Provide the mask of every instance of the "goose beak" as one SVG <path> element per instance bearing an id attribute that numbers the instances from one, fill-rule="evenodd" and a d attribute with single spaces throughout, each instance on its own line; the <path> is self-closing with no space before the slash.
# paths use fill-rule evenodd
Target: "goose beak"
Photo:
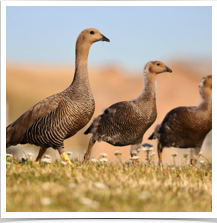
<path id="1" fill-rule="evenodd" d="M 101 37 L 101 41 L 105 41 L 110 42 L 110 40 L 108 38 L 101 34 L 102 38 Z"/>
<path id="2" fill-rule="evenodd" d="M 164 72 L 170 72 L 171 74 L 172 70 L 166 66 L 166 68 Z"/>

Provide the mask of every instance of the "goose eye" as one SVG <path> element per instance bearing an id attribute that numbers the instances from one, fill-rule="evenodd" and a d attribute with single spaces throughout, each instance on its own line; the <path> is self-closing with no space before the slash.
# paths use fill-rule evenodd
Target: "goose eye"
<path id="1" fill-rule="evenodd" d="M 160 66 L 160 63 L 157 63 L 157 66 Z"/>
<path id="2" fill-rule="evenodd" d="M 90 34 L 94 34 L 94 31 L 90 31 Z"/>

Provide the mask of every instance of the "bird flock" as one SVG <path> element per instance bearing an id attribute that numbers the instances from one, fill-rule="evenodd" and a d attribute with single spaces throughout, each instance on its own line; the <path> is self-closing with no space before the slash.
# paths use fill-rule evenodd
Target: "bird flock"
<path id="1" fill-rule="evenodd" d="M 77 38 L 75 54 L 76 54 L 74 79 L 68 88 L 39 102 L 23 114 L 15 121 L 6 127 L 6 148 L 20 144 L 33 144 L 40 147 L 38 155 L 34 163 L 37 165 L 49 146 L 58 151 L 62 160 L 66 162 L 73 167 L 74 166 L 64 148 L 64 140 L 71 137 L 88 124 L 94 113 L 95 107 L 95 103 L 89 82 L 87 65 L 89 50 L 92 44 L 98 41 L 103 41 L 110 42 L 110 40 L 103 35 L 96 28 L 84 29 Z M 115 146 L 124 146 L 131 145 L 130 152 L 131 157 L 135 157 L 141 148 L 144 134 L 150 128 L 157 118 L 156 97 L 156 76 L 161 73 L 173 71 L 161 61 L 150 61 L 145 66 L 143 71 L 144 87 L 142 91 L 135 100 L 118 102 L 105 109 L 103 113 L 94 119 L 90 126 L 84 134 L 92 134 L 84 157 L 84 161 L 88 161 L 91 155 L 91 151 L 96 141 L 103 141 Z M 175 108 L 168 112 L 161 124 L 156 126 L 153 133 L 148 139 L 152 140 L 157 138 L 158 142 L 157 148 L 159 161 L 158 166 L 162 165 L 162 152 L 164 147 L 191 148 L 191 154 L 190 161 L 193 166 L 201 149 L 202 144 L 206 136 L 212 128 L 212 75 L 203 76 L 199 84 L 199 93 L 201 97 L 201 101 L 198 106 L 182 107 Z"/>

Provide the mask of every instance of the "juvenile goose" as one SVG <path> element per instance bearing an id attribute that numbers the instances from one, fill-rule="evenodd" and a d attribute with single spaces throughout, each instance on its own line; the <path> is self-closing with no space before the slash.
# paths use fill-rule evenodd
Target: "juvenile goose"
<path id="1" fill-rule="evenodd" d="M 162 164 L 162 152 L 164 147 L 190 148 L 191 148 L 191 164 L 194 165 L 196 160 L 195 159 L 196 155 L 198 155 L 201 149 L 202 144 L 206 136 L 212 128 L 212 75 L 210 75 L 202 78 L 199 84 L 199 90 L 201 97 L 201 101 L 198 106 L 186 107 L 178 107 L 170 111 L 165 117 L 162 123 L 156 126 L 154 133 L 148 139 L 158 139 L 158 151 L 159 165 Z"/>
<path id="2" fill-rule="evenodd" d="M 61 92 L 51 96 L 41 101 L 32 107 L 6 128 L 6 148 L 12 145 L 23 144 L 29 143 L 40 147 L 39 153 L 36 159 L 37 164 L 48 147 L 52 147 L 53 149 L 57 149 L 62 159 L 73 166 L 73 165 L 68 156 L 64 151 L 64 140 L 74 135 L 90 121 L 95 109 L 95 102 L 91 90 L 88 77 L 87 63 L 89 51 L 90 48 L 93 43 L 99 41 L 105 41 L 110 42 L 110 40 L 104 36 L 96 29 L 90 28 L 82 31 L 78 37 L 76 43 L 76 52 L 75 71 L 74 78 L 71 84 L 68 88 Z"/>
<path id="3" fill-rule="evenodd" d="M 122 146 L 131 145 L 130 153 L 132 157 L 137 152 L 141 145 L 144 133 L 146 132 L 148 128 L 152 125 L 156 118 L 157 114 L 156 108 L 155 85 L 155 81 L 156 75 L 165 72 L 173 72 L 165 64 L 159 61 L 151 61 L 145 65 L 144 72 L 144 88 L 141 94 L 137 98 L 130 101 L 125 101 L 114 104 L 105 110 L 103 114 L 95 118 L 91 125 L 84 134 L 92 133 L 93 135 L 90 139 L 87 151 L 84 157 L 84 160 L 89 160 L 91 152 L 93 146 L 96 141 L 104 141 L 115 146 Z"/>

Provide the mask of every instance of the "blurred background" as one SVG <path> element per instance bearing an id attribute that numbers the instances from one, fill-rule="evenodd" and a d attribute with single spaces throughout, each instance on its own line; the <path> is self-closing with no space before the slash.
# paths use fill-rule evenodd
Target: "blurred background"
<path id="1" fill-rule="evenodd" d="M 123 7 L 67 6 L 6 6 L 6 51 L 7 55 L 6 76 L 7 125 L 14 121 L 27 110 L 41 100 L 66 88 L 71 84 L 74 75 L 75 45 L 77 37 L 84 28 L 96 28 L 112 42 L 98 42 L 93 44 L 89 54 L 88 65 L 91 88 L 95 99 L 96 107 L 93 118 L 101 114 L 103 109 L 119 101 L 129 100 L 138 96 L 143 88 L 143 67 L 149 60 L 161 60 L 174 72 L 157 75 L 157 106 L 158 116 L 156 121 L 144 135 L 143 142 L 153 144 L 155 156 L 157 162 L 157 142 L 147 139 L 153 131 L 156 124 L 160 123 L 168 111 L 179 106 L 192 106 L 200 104 L 200 97 L 198 89 L 198 85 L 202 76 L 212 74 L 212 7 L 205 6 L 177 7 L 158 6 L 154 7 L 146 6 Z M 74 136 L 69 139 L 65 140 L 65 150 L 73 152 L 72 158 L 78 157 L 82 159 L 87 147 L 90 136 L 83 134 L 92 121 Z M 115 160 L 114 152 L 117 150 L 122 152 L 122 160 L 128 160 L 130 147 L 115 147 L 103 142 L 98 142 L 93 146 L 92 158 L 98 158 L 100 153 L 107 153 L 109 161 Z M 13 153 L 19 158 L 25 157 L 30 152 L 37 156 L 39 148 L 28 144 L 8 148 L 8 151 Z M 172 163 L 171 153 L 177 151 L 180 163 L 183 159 L 182 153 L 189 153 L 189 149 L 165 148 L 163 154 L 163 162 Z M 212 136 L 211 131 L 207 136 L 202 148 L 202 152 L 208 159 L 212 160 Z M 60 159 L 58 152 L 50 148 L 46 151 L 55 159 Z M 142 151 L 138 155 L 143 160 L 145 156 Z"/>

